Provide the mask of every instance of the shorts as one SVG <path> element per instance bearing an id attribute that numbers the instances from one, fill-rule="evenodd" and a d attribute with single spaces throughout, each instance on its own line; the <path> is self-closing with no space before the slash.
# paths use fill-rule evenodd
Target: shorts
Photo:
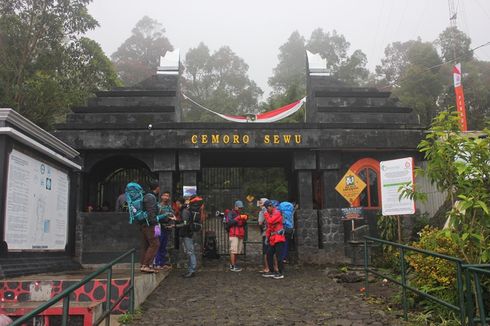
<path id="1" fill-rule="evenodd" d="M 229 237 L 230 247 L 230 254 L 241 254 L 243 251 L 243 239 L 236 237 Z"/>

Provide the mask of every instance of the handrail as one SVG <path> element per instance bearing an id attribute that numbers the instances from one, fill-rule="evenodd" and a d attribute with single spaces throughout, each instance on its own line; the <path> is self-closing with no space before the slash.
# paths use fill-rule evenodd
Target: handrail
<path id="1" fill-rule="evenodd" d="M 366 297 L 368 294 L 368 274 L 371 273 L 378 276 L 383 277 L 397 284 L 402 286 L 402 300 L 404 316 L 404 320 L 408 320 L 408 307 L 406 295 L 406 291 L 407 289 L 430 300 L 434 301 L 442 305 L 459 313 L 461 323 L 463 326 L 466 316 L 463 281 L 462 273 L 464 261 L 461 259 L 454 257 L 409 246 L 389 241 L 368 236 L 364 236 L 364 258 L 365 280 L 365 289 Z M 405 259 L 405 251 L 412 251 L 447 260 L 456 264 L 458 300 L 458 307 L 441 299 L 431 295 L 411 286 L 407 285 Z M 400 249 L 401 282 L 368 268 L 368 241 L 370 241 L 389 245 L 394 247 Z"/>
<path id="2" fill-rule="evenodd" d="M 485 306 L 483 299 L 482 289 L 481 282 L 479 274 L 484 274 L 490 276 L 490 264 L 464 264 L 463 267 L 465 269 L 465 273 L 467 281 L 467 288 L 470 289 L 471 287 L 471 281 L 470 272 L 471 272 L 475 288 L 477 305 L 479 314 L 478 318 L 474 318 L 474 313 L 473 306 L 474 308 L 473 298 L 471 295 L 467 295 L 468 307 L 468 313 L 469 325 L 473 326 L 475 323 L 479 323 L 483 326 L 486 326 L 490 320 L 486 313 Z M 484 268 L 489 268 L 489 270 L 483 269 Z"/>
<path id="3" fill-rule="evenodd" d="M 99 269 L 88 275 L 77 283 L 69 287 L 51 299 L 25 315 L 15 320 L 11 325 L 13 326 L 20 325 L 46 310 L 63 299 L 63 307 L 62 326 L 67 326 L 71 293 L 73 292 L 104 272 L 108 271 L 106 294 L 107 294 L 103 314 L 93 325 L 98 325 L 102 320 L 106 319 L 106 326 L 108 326 L 110 322 L 110 318 L 107 318 L 115 307 L 125 296 L 129 294 L 129 309 L 130 313 L 134 313 L 134 272 L 135 254 L 136 250 L 133 248 Z M 111 305 L 110 298 L 112 278 L 112 267 L 118 263 L 131 254 L 131 270 L 130 285 L 115 304 Z"/>

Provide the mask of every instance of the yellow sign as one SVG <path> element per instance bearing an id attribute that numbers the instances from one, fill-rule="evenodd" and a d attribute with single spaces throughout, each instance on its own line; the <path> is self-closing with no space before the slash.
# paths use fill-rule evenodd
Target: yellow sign
<path id="1" fill-rule="evenodd" d="M 335 188 L 351 205 L 355 201 L 365 188 L 366 184 L 356 174 L 349 169 Z"/>

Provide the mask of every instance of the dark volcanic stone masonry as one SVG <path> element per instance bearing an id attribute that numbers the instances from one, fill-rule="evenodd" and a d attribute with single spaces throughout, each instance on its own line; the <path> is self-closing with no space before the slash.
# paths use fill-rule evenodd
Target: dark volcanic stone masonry
<path id="1" fill-rule="evenodd" d="M 235 273 L 225 270 L 224 261 L 215 266 L 208 266 L 202 269 L 194 279 L 184 279 L 180 276 L 181 270 L 174 270 L 170 275 L 143 304 L 143 316 L 134 321 L 132 325 L 337 325 L 353 326 L 364 325 L 403 325 L 402 321 L 386 311 L 383 306 L 368 304 L 341 285 L 328 278 L 321 268 L 287 266 L 286 278 L 281 280 L 267 279 L 261 277 L 256 266 L 246 268 L 240 273 Z"/>

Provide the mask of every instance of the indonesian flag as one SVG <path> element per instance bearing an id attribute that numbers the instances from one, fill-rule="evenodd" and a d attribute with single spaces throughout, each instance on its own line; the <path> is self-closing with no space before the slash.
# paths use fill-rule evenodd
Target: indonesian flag
<path id="1" fill-rule="evenodd" d="M 229 121 L 242 123 L 246 123 L 250 122 L 255 123 L 264 123 L 275 122 L 287 117 L 293 114 L 299 110 L 306 101 L 306 97 L 285 106 L 266 112 L 255 115 L 240 116 L 223 114 L 216 112 L 201 105 L 188 97 L 184 95 L 184 99 L 185 98 L 199 107 L 224 119 Z"/>
<path id="2" fill-rule="evenodd" d="M 456 104 L 457 110 L 459 114 L 460 130 L 463 131 L 467 131 L 467 124 L 466 113 L 463 88 L 461 81 L 462 80 L 461 73 L 461 63 L 457 63 L 453 68 L 454 90 L 455 88 Z"/>

